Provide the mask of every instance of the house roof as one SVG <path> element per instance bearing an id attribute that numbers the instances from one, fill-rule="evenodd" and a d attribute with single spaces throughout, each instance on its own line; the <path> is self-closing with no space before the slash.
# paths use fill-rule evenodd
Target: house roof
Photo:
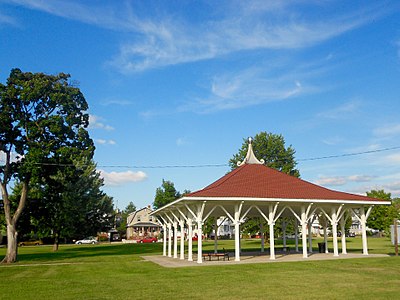
<path id="1" fill-rule="evenodd" d="M 128 224 L 127 227 L 144 227 L 142 226 L 147 227 L 161 227 L 160 225 L 154 222 L 146 221 L 148 222 L 137 222 L 133 224 Z"/>
<path id="2" fill-rule="evenodd" d="M 240 198 L 254 198 L 297 199 L 311 199 L 342 200 L 378 201 L 380 200 L 365 196 L 347 193 L 328 189 L 286 174 L 261 164 L 257 163 L 244 163 L 237 168 L 203 189 L 189 194 L 184 198 L 199 197 L 206 197 L 229 198 L 233 197 Z"/>
<path id="3" fill-rule="evenodd" d="M 127 220 L 128 225 L 133 221 L 136 215 L 145 210 L 146 210 L 150 211 L 148 212 L 149 216 L 153 211 L 150 206 L 150 205 L 147 206 L 133 212 L 128 215 Z"/>

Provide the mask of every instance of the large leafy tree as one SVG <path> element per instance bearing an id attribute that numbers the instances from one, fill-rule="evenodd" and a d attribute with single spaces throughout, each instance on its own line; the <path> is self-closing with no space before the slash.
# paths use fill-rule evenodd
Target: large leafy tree
<path id="1" fill-rule="evenodd" d="M 156 209 L 160 208 L 173 201 L 181 197 L 181 194 L 175 189 L 174 184 L 173 182 L 169 181 L 167 181 L 163 179 L 162 184 L 162 186 L 156 189 L 156 193 L 154 201 L 153 206 Z M 185 191 L 186 194 L 189 191 Z"/>
<path id="2" fill-rule="evenodd" d="M 263 159 L 266 165 L 282 172 L 296 177 L 300 177 L 299 171 L 296 167 L 297 163 L 294 156 L 295 152 L 291 145 L 287 147 L 285 145 L 285 141 L 282 135 L 264 132 L 256 134 L 252 142 L 253 150 L 255 155 L 259 160 Z M 232 170 L 237 168 L 237 163 L 243 161 L 246 156 L 248 148 L 248 140 L 244 138 L 242 146 L 236 154 L 230 159 L 229 163 Z"/>
<path id="3" fill-rule="evenodd" d="M 369 228 L 376 229 L 380 231 L 389 231 L 390 225 L 392 225 L 394 219 L 399 217 L 399 206 L 398 201 L 392 201 L 392 205 L 388 206 L 384 205 L 380 205 L 376 206 L 372 209 L 371 213 L 367 221 L 367 225 Z M 372 190 L 366 193 L 368 197 L 384 200 L 391 201 L 391 193 L 387 193 L 383 190 Z"/>
<path id="4" fill-rule="evenodd" d="M 80 238 L 87 235 L 95 235 L 97 232 L 107 230 L 112 227 L 113 213 L 113 206 L 112 199 L 101 191 L 103 184 L 103 180 L 98 173 L 93 162 L 88 162 L 88 164 L 78 164 L 74 172 L 66 171 L 73 166 L 65 166 L 56 173 L 47 178 L 43 177 L 41 182 L 33 182 L 30 184 L 27 201 L 30 207 L 30 210 L 24 210 L 19 221 L 18 228 L 19 236 L 24 235 L 39 237 L 52 237 L 54 242 L 53 251 L 58 250 L 59 240 L 66 239 Z M 20 197 L 21 186 L 18 184 L 10 198 L 16 198 Z"/>
<path id="5" fill-rule="evenodd" d="M 68 81 L 70 76 L 68 74 L 48 75 L 41 73 L 22 72 L 18 69 L 12 69 L 5 85 L 0 83 L 0 153 L 3 157 L 4 162 L 0 167 L 0 180 L 7 230 L 8 245 L 6 255 L 2 262 L 10 263 L 17 261 L 17 222 L 26 205 L 29 183 L 39 181 L 44 171 L 57 173 L 59 163 L 65 163 L 66 156 L 69 157 L 69 149 L 76 149 L 76 151 L 94 151 L 93 143 L 85 129 L 88 124 L 87 103 L 79 88 L 70 85 Z M 9 195 L 10 183 L 14 180 L 21 185 L 21 192 L 19 198 L 12 204 Z"/>
<path id="6" fill-rule="evenodd" d="M 96 169 L 94 162 L 89 162 L 86 164 L 76 164 L 74 172 L 72 166 L 68 167 L 69 171 L 63 169 L 45 179 L 45 181 L 37 185 L 37 189 L 41 191 L 37 213 L 34 218 L 41 232 L 51 234 L 54 239 L 54 245 L 53 250 L 58 250 L 60 238 L 65 238 L 82 237 L 88 235 L 94 235 L 98 232 L 111 228 L 113 216 L 113 206 L 112 199 L 100 190 L 103 185 L 103 181 Z"/>

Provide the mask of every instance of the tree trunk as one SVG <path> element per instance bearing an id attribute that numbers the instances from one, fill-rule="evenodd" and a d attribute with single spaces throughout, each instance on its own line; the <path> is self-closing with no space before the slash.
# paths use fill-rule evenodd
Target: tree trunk
<path id="1" fill-rule="evenodd" d="M 17 261 L 17 253 L 18 249 L 17 244 L 17 236 L 18 234 L 16 230 L 14 225 L 9 224 L 7 227 L 7 250 L 6 255 L 2 261 L 2 263 L 13 263 Z"/>
<path id="2" fill-rule="evenodd" d="M 59 245 L 59 236 L 57 232 L 54 236 L 54 238 L 53 251 L 58 251 Z"/>
<path id="3" fill-rule="evenodd" d="M 22 187 L 20 199 L 16 210 L 12 216 L 11 205 L 8 195 L 8 192 L 5 184 L 2 181 L 0 184 L 2 192 L 3 201 L 5 217 L 7 226 L 7 250 L 6 255 L 2 261 L 2 263 L 13 263 L 17 261 L 17 249 L 18 251 L 17 242 L 17 236 L 16 225 L 19 218 L 25 206 L 26 201 L 27 197 L 28 185 L 28 180 L 22 182 Z"/>

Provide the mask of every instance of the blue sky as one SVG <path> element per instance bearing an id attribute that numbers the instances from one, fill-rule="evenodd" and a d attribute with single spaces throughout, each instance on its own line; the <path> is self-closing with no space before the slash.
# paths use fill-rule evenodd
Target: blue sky
<path id="1" fill-rule="evenodd" d="M 312 0 L 226 1 L 78 1 L 0 0 L 0 81 L 4 83 L 11 69 L 17 67 L 24 71 L 71 74 L 74 84 L 78 83 L 90 106 L 90 133 L 96 144 L 95 160 L 105 179 L 105 191 L 112 197 L 119 208 L 124 208 L 131 200 L 138 208 L 153 203 L 156 188 L 160 186 L 163 179 L 173 181 L 179 191 L 200 189 L 222 176 L 229 170 L 228 166 L 171 168 L 165 166 L 225 165 L 240 148 L 244 138 L 265 131 L 284 135 L 287 145 L 293 145 L 302 179 L 337 190 L 363 194 L 372 189 L 382 189 L 400 197 L 400 149 L 318 160 L 306 159 L 400 147 L 400 5 L 398 1 L 318 1 Z"/>

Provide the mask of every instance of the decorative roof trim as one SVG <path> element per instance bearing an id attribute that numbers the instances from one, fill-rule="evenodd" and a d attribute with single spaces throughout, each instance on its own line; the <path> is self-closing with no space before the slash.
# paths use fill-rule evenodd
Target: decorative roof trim
<path id="1" fill-rule="evenodd" d="M 244 201 L 267 202 L 287 202 L 310 203 L 326 203 L 349 204 L 355 204 L 360 205 L 358 204 L 373 205 L 391 205 L 391 201 L 379 200 L 373 201 L 375 200 L 360 200 L 352 199 L 354 200 L 334 199 L 313 199 L 281 198 L 264 198 L 242 197 L 184 197 L 179 200 L 207 201 L 233 201 L 231 202 L 240 201 Z"/>
<path id="2" fill-rule="evenodd" d="M 252 139 L 253 138 L 249 137 L 248 142 L 248 149 L 247 154 L 245 158 L 242 162 L 238 162 L 237 165 L 237 166 L 241 166 L 245 164 L 259 164 L 263 165 L 265 162 L 263 159 L 259 160 L 258 160 L 253 151 L 252 143 Z"/>

